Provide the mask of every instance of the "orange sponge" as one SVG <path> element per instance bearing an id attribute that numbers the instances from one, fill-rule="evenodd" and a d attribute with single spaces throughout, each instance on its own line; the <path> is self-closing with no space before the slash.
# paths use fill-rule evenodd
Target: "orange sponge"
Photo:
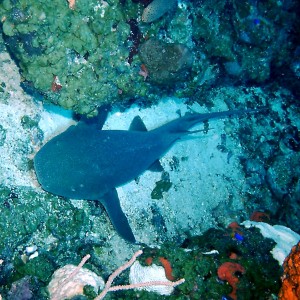
<path id="1" fill-rule="evenodd" d="M 279 300 L 296 300 L 300 299 L 300 242 L 292 248 L 291 252 L 287 258 L 285 260 L 283 264 L 284 272 L 284 274 L 282 278 L 282 285 L 281 289 L 279 293 Z"/>

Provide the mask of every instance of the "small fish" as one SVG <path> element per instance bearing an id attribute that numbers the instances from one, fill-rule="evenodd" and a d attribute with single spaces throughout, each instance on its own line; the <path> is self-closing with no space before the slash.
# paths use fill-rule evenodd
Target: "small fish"
<path id="1" fill-rule="evenodd" d="M 144 10 L 142 16 L 142 21 L 146 23 L 150 23 L 155 21 L 165 14 L 167 12 L 172 10 L 176 7 L 177 1 L 178 0 L 167 0 L 169 1 L 163 0 L 153 0 Z"/>

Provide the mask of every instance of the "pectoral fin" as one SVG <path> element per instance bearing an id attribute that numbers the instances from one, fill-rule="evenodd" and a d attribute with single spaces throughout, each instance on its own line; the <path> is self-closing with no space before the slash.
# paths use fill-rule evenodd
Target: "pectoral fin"
<path id="1" fill-rule="evenodd" d="M 164 170 L 159 160 L 156 160 L 148 169 L 149 171 L 156 172 L 163 172 Z"/>
<path id="2" fill-rule="evenodd" d="M 132 243 L 135 243 L 136 241 L 127 219 L 124 213 L 121 208 L 120 203 L 116 189 L 112 189 L 111 191 L 105 194 L 101 200 L 101 202 L 104 206 L 114 227 L 120 236 L 126 240 Z"/>

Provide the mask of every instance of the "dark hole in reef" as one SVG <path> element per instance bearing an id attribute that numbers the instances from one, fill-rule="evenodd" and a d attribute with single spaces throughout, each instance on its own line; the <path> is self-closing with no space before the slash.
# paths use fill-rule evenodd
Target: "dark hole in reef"
<path id="1" fill-rule="evenodd" d="M 154 0 L 130 0 L 134 3 L 140 3 L 144 5 L 145 6 L 146 6 L 152 2 Z"/>
<path id="2" fill-rule="evenodd" d="M 11 206 L 9 202 L 8 201 L 4 201 L 3 204 L 4 207 L 10 209 Z"/>
<path id="3" fill-rule="evenodd" d="M 132 42 L 132 46 L 130 47 L 128 59 L 128 63 L 131 64 L 133 60 L 134 55 L 138 54 L 140 42 L 142 38 L 142 34 L 139 28 L 137 20 L 133 19 L 131 19 L 126 22 L 130 25 L 130 34 L 128 38 L 128 40 Z"/>
<path id="4" fill-rule="evenodd" d="M 241 271 L 238 271 L 234 272 L 234 275 L 239 278 L 243 276 L 243 273 L 239 272 Z"/>
<path id="5" fill-rule="evenodd" d="M 190 243 L 191 243 L 191 240 L 188 238 L 186 238 L 181 245 L 181 248 L 185 248 L 184 249 L 188 248 Z"/>
<path id="6" fill-rule="evenodd" d="M 203 281 L 205 281 L 211 278 L 212 276 L 211 272 L 209 272 L 209 273 L 204 275 L 203 277 Z"/>
<path id="7" fill-rule="evenodd" d="M 239 257 L 243 256 L 242 255 L 242 253 L 238 248 L 234 247 L 230 247 L 226 252 L 227 252 L 227 256 L 230 257 L 231 254 L 235 254 Z"/>
<path id="8" fill-rule="evenodd" d="M 88 60 L 90 54 L 88 53 L 90 52 L 86 52 L 83 56 L 85 60 Z"/>

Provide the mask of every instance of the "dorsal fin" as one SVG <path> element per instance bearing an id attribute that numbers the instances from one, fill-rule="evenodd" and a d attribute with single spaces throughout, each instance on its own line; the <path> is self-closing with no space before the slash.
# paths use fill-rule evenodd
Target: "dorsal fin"
<path id="1" fill-rule="evenodd" d="M 146 132 L 148 131 L 145 125 L 140 116 L 136 116 L 132 121 L 129 128 L 129 131 L 137 131 Z M 164 170 L 159 160 L 157 160 L 153 162 L 151 166 L 149 166 L 148 170 L 154 172 L 160 172 L 164 171 Z"/>
<path id="2" fill-rule="evenodd" d="M 129 131 L 148 131 L 140 116 L 136 116 L 132 121 L 129 128 Z"/>

